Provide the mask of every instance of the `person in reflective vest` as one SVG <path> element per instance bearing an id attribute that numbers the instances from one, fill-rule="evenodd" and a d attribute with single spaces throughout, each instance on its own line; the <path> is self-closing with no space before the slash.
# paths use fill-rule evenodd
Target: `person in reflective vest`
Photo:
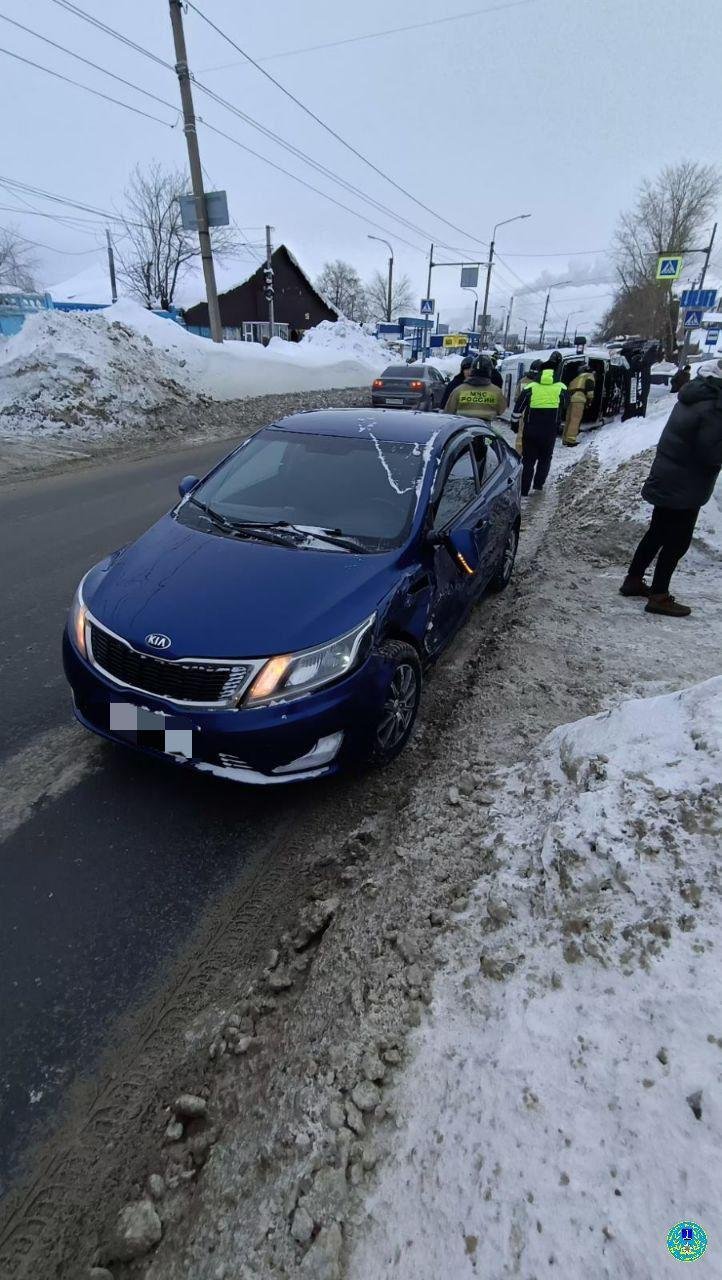
<path id="1" fill-rule="evenodd" d="M 560 353 L 554 353 L 540 374 L 539 381 L 524 388 L 517 398 L 512 415 L 512 425 L 524 423 L 522 445 L 522 495 L 527 497 L 532 488 L 537 492 L 542 490 L 549 472 L 560 419 L 566 413 L 567 387 L 556 375 L 562 358 L 554 359 Z"/>
<path id="2" fill-rule="evenodd" d="M 585 409 L 593 404 L 595 387 L 595 376 L 587 367 L 583 367 L 568 385 L 568 401 L 563 438 L 563 444 L 567 446 L 575 446 L 579 443 L 578 436 Z"/>
<path id="3" fill-rule="evenodd" d="M 507 402 L 502 391 L 493 383 L 491 375 L 493 366 L 487 356 L 476 357 L 470 376 L 462 386 L 458 386 L 451 394 L 444 409 L 448 413 L 490 421 L 504 413 L 507 407 Z"/>

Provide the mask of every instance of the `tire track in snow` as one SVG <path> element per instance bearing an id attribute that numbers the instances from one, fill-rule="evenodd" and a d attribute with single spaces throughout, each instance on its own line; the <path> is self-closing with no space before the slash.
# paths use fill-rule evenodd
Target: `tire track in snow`
<path id="1" fill-rule="evenodd" d="M 82 730 L 77 724 L 73 723 L 45 731 L 4 762 L 0 779 L 0 843 L 10 837 L 31 815 L 34 809 L 41 801 L 57 799 L 78 784 L 85 775 L 100 764 L 100 743 Z"/>

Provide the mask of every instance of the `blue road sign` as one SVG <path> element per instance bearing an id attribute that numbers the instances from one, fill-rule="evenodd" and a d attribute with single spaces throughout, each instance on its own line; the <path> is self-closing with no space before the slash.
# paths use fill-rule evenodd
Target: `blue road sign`
<path id="1" fill-rule="evenodd" d="M 705 345 L 709 347 L 716 347 L 719 340 L 720 330 L 718 329 L 709 329 L 706 336 Z"/>
<path id="2" fill-rule="evenodd" d="M 661 255 L 658 260 L 656 279 L 664 281 L 674 281 L 678 279 L 682 269 L 683 259 L 681 255 Z"/>
<path id="3" fill-rule="evenodd" d="M 685 308 L 703 308 L 706 310 L 712 309 L 716 303 L 717 293 L 716 289 L 691 289 L 682 291 L 681 298 L 681 305 Z"/>
<path id="4" fill-rule="evenodd" d="M 432 298 L 421 299 L 420 311 L 422 315 L 433 315 L 435 307 L 435 300 Z"/>
<path id="5" fill-rule="evenodd" d="M 693 329 L 701 327 L 704 315 L 704 308 L 690 308 L 685 313 L 684 327 L 688 329 Z"/>

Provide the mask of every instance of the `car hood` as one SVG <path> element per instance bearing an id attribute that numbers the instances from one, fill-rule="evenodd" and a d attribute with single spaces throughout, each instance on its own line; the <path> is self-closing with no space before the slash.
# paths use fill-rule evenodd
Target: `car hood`
<path id="1" fill-rule="evenodd" d="M 362 555 L 341 551 L 323 551 L 227 538 L 186 527 L 167 515 L 124 551 L 90 571 L 84 587 L 85 602 L 97 620 L 141 650 L 154 652 L 144 639 L 153 632 L 169 637 L 171 644 L 160 656 L 167 657 L 261 657 L 309 648 L 344 634 L 372 614 L 396 581 L 399 552 Z"/>

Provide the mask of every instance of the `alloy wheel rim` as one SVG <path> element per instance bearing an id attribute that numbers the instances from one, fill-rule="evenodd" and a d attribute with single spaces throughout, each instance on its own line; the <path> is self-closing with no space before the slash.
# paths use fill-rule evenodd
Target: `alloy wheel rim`
<path id="1" fill-rule="evenodd" d="M 417 678 L 413 666 L 403 662 L 397 669 L 390 686 L 377 732 L 377 738 L 380 746 L 385 750 L 395 747 L 408 731 L 412 721 L 417 699 Z"/>

